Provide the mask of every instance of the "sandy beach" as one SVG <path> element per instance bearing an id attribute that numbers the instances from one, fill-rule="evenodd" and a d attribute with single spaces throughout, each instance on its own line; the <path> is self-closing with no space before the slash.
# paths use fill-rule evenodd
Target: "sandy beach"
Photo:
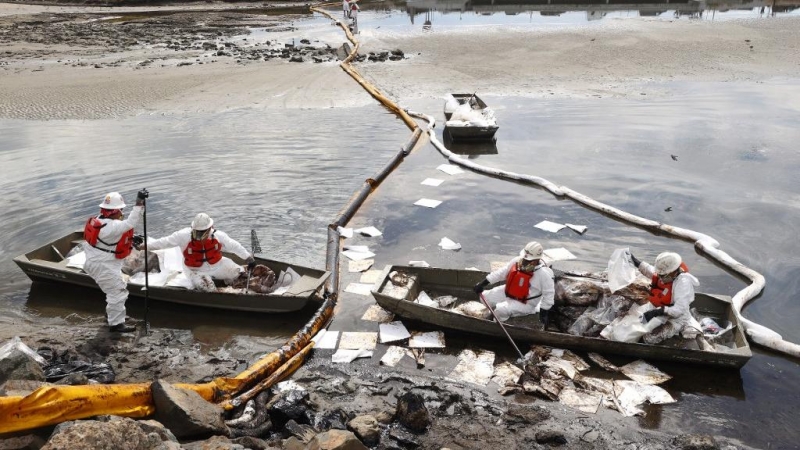
<path id="1" fill-rule="evenodd" d="M 260 26 L 275 29 L 268 37 L 274 47 L 281 47 L 295 38 L 312 37 L 315 31 L 299 31 L 286 26 L 281 16 L 229 15 L 207 11 L 167 16 L 173 28 L 167 29 L 142 18 L 127 22 L 150 32 L 144 38 L 127 39 L 120 35 L 116 22 L 96 21 L 97 16 L 78 12 L 41 18 L 37 13 L 45 8 L 0 4 L 0 26 L 17 31 L 0 37 L 5 49 L 0 65 L 3 82 L 0 86 L 0 117 L 24 119 L 93 119 L 151 113 L 211 112 L 239 108 L 320 108 L 358 106 L 374 101 L 338 67 L 337 61 L 294 63 L 283 60 L 247 60 L 231 56 L 208 56 L 208 51 L 189 42 L 193 38 L 187 27 L 199 19 L 214 30 L 202 42 L 245 33 L 243 26 Z M 476 91 L 497 96 L 624 96 L 657 95 L 665 92 L 663 82 L 684 80 L 728 82 L 733 81 L 757 82 L 768 77 L 792 77 L 800 70 L 800 34 L 796 32 L 797 18 L 778 18 L 721 22 L 607 19 L 600 27 L 568 27 L 544 30 L 468 28 L 440 33 L 384 33 L 363 23 L 360 35 L 362 53 L 400 48 L 407 54 L 403 61 L 358 64 L 359 71 L 392 98 L 401 103 L 415 97 L 438 97 L 452 91 Z M 340 46 L 345 37 L 331 26 L 320 34 L 320 45 Z M 180 39 L 186 44 L 177 49 L 164 43 Z"/>

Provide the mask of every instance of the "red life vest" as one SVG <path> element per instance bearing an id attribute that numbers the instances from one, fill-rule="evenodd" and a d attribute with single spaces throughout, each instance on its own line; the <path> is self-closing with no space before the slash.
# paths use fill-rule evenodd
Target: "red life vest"
<path id="1" fill-rule="evenodd" d="M 184 264 L 188 267 L 201 267 L 204 262 L 211 264 L 215 264 L 222 259 L 222 246 L 212 233 L 209 239 L 197 240 L 192 239 L 183 252 L 184 256 Z"/>
<path id="2" fill-rule="evenodd" d="M 114 254 L 117 259 L 123 259 L 131 253 L 133 246 L 134 229 L 130 229 L 124 233 L 116 243 L 107 243 L 99 238 L 100 230 L 107 225 L 102 222 L 95 216 L 88 218 L 84 228 L 84 238 L 88 244 L 97 249 L 105 252 Z M 108 247 L 115 247 L 114 251 L 104 248 L 97 247 L 98 242 Z"/>
<path id="3" fill-rule="evenodd" d="M 672 306 L 673 303 L 672 298 L 672 287 L 674 280 L 668 283 L 663 283 L 657 274 L 653 274 L 650 290 L 649 300 L 655 307 L 668 306 Z M 682 262 L 680 266 L 681 273 L 688 272 L 688 267 Z"/>
<path id="4" fill-rule="evenodd" d="M 527 301 L 534 297 L 528 297 L 531 279 L 533 278 L 534 272 L 528 273 L 519 270 L 519 262 L 512 266 L 507 276 L 505 286 L 505 295 L 510 298 L 517 300 L 523 303 L 527 303 Z"/>

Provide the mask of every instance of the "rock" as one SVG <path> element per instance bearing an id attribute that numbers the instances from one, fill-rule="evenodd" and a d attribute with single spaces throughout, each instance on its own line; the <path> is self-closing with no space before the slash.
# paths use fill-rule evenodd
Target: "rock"
<path id="1" fill-rule="evenodd" d="M 309 425 L 302 424 L 304 425 L 299 424 L 293 420 L 289 420 L 285 425 L 285 429 L 294 436 L 300 441 L 305 444 L 309 443 L 313 438 L 317 432 L 314 428 Z"/>
<path id="2" fill-rule="evenodd" d="M 368 414 L 356 417 L 347 423 L 347 427 L 367 446 L 372 447 L 378 444 L 380 440 L 381 429 L 376 418 Z"/>
<path id="3" fill-rule="evenodd" d="M 55 382 L 56 385 L 84 385 L 89 384 L 89 379 L 85 374 L 81 373 L 72 373 L 61 379 Z"/>
<path id="4" fill-rule="evenodd" d="M 119 450 L 154 450 L 163 448 L 160 438 L 154 433 L 145 433 L 136 421 L 128 418 L 120 418 L 122 419 L 105 422 L 95 421 L 75 421 L 59 425 L 56 429 L 42 450 L 92 450 L 105 448 Z"/>
<path id="5" fill-rule="evenodd" d="M 418 432 L 424 432 L 431 423 L 430 416 L 422 396 L 418 394 L 410 392 L 405 392 L 398 400 L 395 416 L 400 423 L 412 430 Z"/>
<path id="6" fill-rule="evenodd" d="M 151 389 L 156 410 L 155 418 L 179 438 L 204 435 L 223 435 L 227 431 L 222 418 L 223 408 L 206 401 L 198 394 L 193 391 L 179 389 L 162 380 L 158 380 L 151 385 Z"/>
<path id="7" fill-rule="evenodd" d="M 2 439 L 0 439 L 0 449 L 5 450 L 38 450 L 45 444 L 45 440 L 38 436 L 32 434 L 30 435 L 20 436 Z"/>
<path id="8" fill-rule="evenodd" d="M 380 423 L 384 424 L 388 424 L 394 421 L 394 414 L 391 413 L 387 411 L 381 411 L 375 415 L 376 420 Z"/>
<path id="9" fill-rule="evenodd" d="M 4 358 L 0 359 L 0 385 L 11 379 L 20 380 L 24 380 L 45 381 L 44 373 L 40 364 L 31 356 L 26 353 L 15 348 L 11 348 Z"/>
<path id="10" fill-rule="evenodd" d="M 708 435 L 698 435 L 689 434 L 677 436 L 674 440 L 675 447 L 684 450 L 719 450 L 719 445 L 713 437 Z"/>
<path id="11" fill-rule="evenodd" d="M 415 437 L 415 436 L 401 427 L 396 427 L 389 430 L 389 437 L 393 439 L 405 447 L 410 447 L 414 448 L 419 446 L 420 444 Z"/>
<path id="12" fill-rule="evenodd" d="M 289 420 L 293 420 L 299 423 L 310 423 L 307 419 L 307 411 L 308 409 L 307 402 L 309 395 L 307 391 L 303 390 L 291 390 L 279 394 L 279 398 L 275 400 L 269 406 L 268 411 L 274 428 L 278 429 L 283 428 Z"/>
<path id="13" fill-rule="evenodd" d="M 182 448 L 186 450 L 248 450 L 248 448 L 232 441 L 226 437 L 222 436 L 215 436 L 203 441 L 198 441 L 186 444 L 183 444 Z"/>
<path id="14" fill-rule="evenodd" d="M 160 422 L 153 420 L 141 420 L 136 422 L 142 430 L 146 433 L 154 433 L 158 435 L 162 441 L 178 442 L 178 441 L 174 434 L 162 424 Z"/>
<path id="15" fill-rule="evenodd" d="M 304 60 L 303 57 L 298 55 L 299 56 L 294 56 L 290 58 L 290 62 L 297 62 L 301 63 L 305 61 Z"/>
<path id="16" fill-rule="evenodd" d="M 339 60 L 343 60 L 347 58 L 351 52 L 351 48 L 348 43 L 342 43 L 344 44 L 340 47 L 336 49 L 336 55 Z"/>
<path id="17" fill-rule="evenodd" d="M 590 443 L 594 442 L 598 439 L 599 435 L 599 432 L 595 430 L 591 430 L 583 435 L 581 438 L 582 441 Z"/>
<path id="18" fill-rule="evenodd" d="M 340 408 L 334 408 L 318 415 L 315 419 L 314 425 L 317 430 L 324 431 L 331 429 L 347 430 L 347 424 L 353 417 Z"/>
<path id="19" fill-rule="evenodd" d="M 537 424 L 546 420 L 550 417 L 550 413 L 545 409 L 540 407 L 524 405 L 513 403 L 509 405 L 502 419 L 506 422 L 511 424 L 515 423 L 532 424 Z"/>
<path id="20" fill-rule="evenodd" d="M 540 431 L 536 433 L 535 438 L 537 443 L 542 444 L 549 444 L 555 446 L 567 444 L 567 440 L 561 432 L 550 430 L 545 431 Z"/>
<path id="21" fill-rule="evenodd" d="M 281 448 L 284 450 L 305 450 L 306 444 L 301 441 L 297 438 L 293 436 L 283 441 Z"/>
<path id="22" fill-rule="evenodd" d="M 367 447 L 360 441 L 356 437 L 352 432 L 341 430 L 330 430 L 325 432 L 317 434 L 309 443 L 306 447 L 306 450 L 367 450 Z"/>
<path id="23" fill-rule="evenodd" d="M 50 383 L 33 380 L 15 380 L 11 379 L 4 383 L 0 388 L 0 395 L 9 396 L 26 396 L 39 388 L 53 385 Z"/>

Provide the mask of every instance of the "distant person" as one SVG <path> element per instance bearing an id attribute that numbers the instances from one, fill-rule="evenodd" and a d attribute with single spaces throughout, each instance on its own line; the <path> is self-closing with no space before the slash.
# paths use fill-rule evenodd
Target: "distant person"
<path id="1" fill-rule="evenodd" d="M 350 3 L 350 18 L 352 19 L 354 26 L 357 26 L 357 20 L 358 12 L 360 9 L 356 1 L 354 0 Z"/>
<path id="2" fill-rule="evenodd" d="M 111 332 L 133 332 L 137 327 L 125 325 L 126 311 L 125 304 L 129 293 L 121 271 L 124 258 L 131 253 L 134 243 L 134 229 L 142 219 L 147 192 L 143 190 L 138 193 L 135 205 L 129 217 L 123 221 L 123 210 L 126 206 L 119 192 L 108 193 L 100 205 L 100 215 L 89 218 L 84 227 L 84 242 L 83 246 L 86 256 L 84 271 L 88 273 L 106 295 L 106 309 L 108 325 Z"/>
<path id="3" fill-rule="evenodd" d="M 654 266 L 639 260 L 631 254 L 630 259 L 643 275 L 651 280 L 649 301 L 655 308 L 643 314 L 646 323 L 658 316 L 667 316 L 669 320 L 664 324 L 659 326 L 643 336 L 643 342 L 650 344 L 657 344 L 680 333 L 691 321 L 690 305 L 694 301 L 695 293 L 694 288 L 700 284 L 697 278 L 690 274 L 687 267 L 677 253 L 669 252 L 663 252 L 656 257 Z"/>
<path id="4" fill-rule="evenodd" d="M 503 322 L 513 317 L 533 314 L 539 311 L 539 318 L 545 329 L 549 321 L 549 312 L 554 304 L 555 291 L 553 271 L 542 261 L 543 247 L 537 242 L 533 241 L 528 243 L 520 253 L 520 256 L 514 258 L 503 268 L 490 273 L 481 283 L 475 285 L 474 290 L 479 295 L 491 284 L 505 280 L 505 284 L 496 287 L 486 292 L 484 298 L 493 307 L 499 320 Z"/>
<path id="5" fill-rule="evenodd" d="M 148 239 L 147 244 L 148 250 L 158 250 L 176 246 L 180 248 L 184 257 L 183 261 L 184 271 L 195 289 L 208 292 L 216 290 L 214 279 L 222 280 L 229 285 L 234 281 L 244 272 L 243 268 L 232 260 L 222 255 L 223 251 L 233 253 L 246 261 L 249 271 L 255 267 L 254 257 L 239 243 L 223 232 L 213 228 L 213 220 L 205 213 L 198 213 L 191 223 L 191 227 L 184 228 L 168 236 L 158 239 Z"/>
<path id="6" fill-rule="evenodd" d="M 343 10 L 344 18 L 346 19 L 350 18 L 350 4 L 348 0 L 343 0 Z"/>

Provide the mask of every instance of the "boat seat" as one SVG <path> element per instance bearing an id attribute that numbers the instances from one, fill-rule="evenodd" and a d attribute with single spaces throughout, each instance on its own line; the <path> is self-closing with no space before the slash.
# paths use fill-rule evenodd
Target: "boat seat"
<path id="1" fill-rule="evenodd" d="M 303 275 L 299 280 L 290 286 L 284 295 L 295 296 L 310 296 L 317 290 L 319 283 L 319 278 L 307 275 Z"/>

